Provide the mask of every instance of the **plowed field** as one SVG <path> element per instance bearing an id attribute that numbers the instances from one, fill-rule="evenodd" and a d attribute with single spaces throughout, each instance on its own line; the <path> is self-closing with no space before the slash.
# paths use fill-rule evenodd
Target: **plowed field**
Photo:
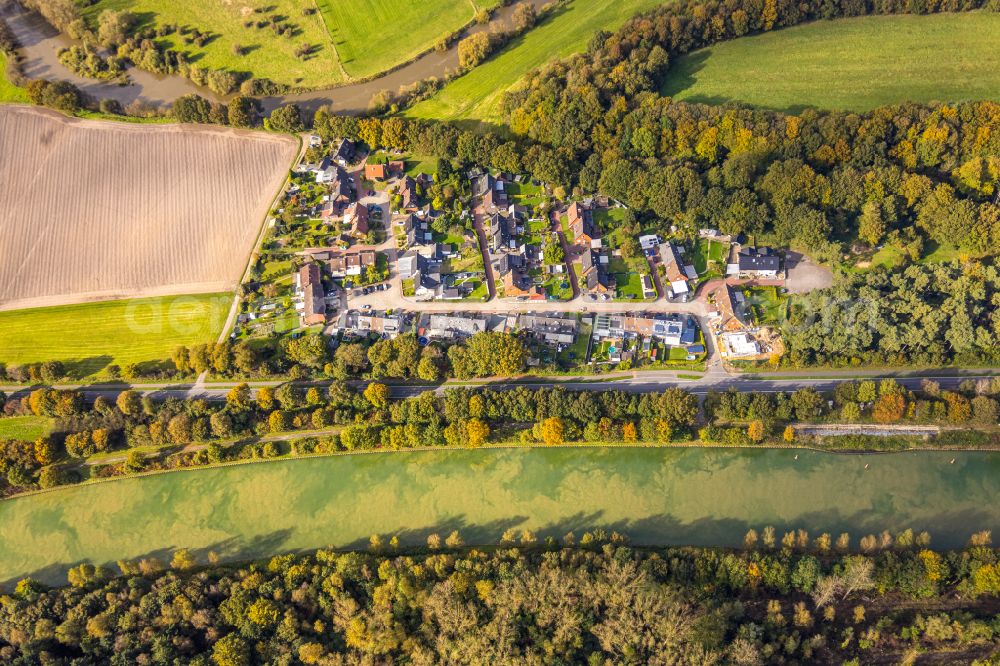
<path id="1" fill-rule="evenodd" d="M 0 272 L 0 310 L 149 295 L 205 293 L 231 290 L 238 282 L 271 201 L 283 181 L 299 146 L 292 137 L 186 125 L 135 125 L 68 118 L 52 112 L 24 107 L 0 107 Z"/>

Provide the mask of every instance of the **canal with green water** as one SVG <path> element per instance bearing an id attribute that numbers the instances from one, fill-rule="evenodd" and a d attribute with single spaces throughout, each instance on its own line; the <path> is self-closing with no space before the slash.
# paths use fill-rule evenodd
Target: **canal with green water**
<path id="1" fill-rule="evenodd" d="M 428 534 L 459 530 L 467 543 L 496 543 L 506 528 L 529 529 L 544 538 L 601 527 L 625 533 L 637 544 L 737 545 L 749 527 L 803 528 L 812 533 L 849 531 L 854 545 L 866 533 L 900 529 L 929 530 L 937 547 L 961 546 L 973 531 L 1000 528 L 1000 453 L 911 452 L 886 455 L 841 455 L 807 451 L 639 448 L 555 448 L 401 452 L 303 459 L 169 473 L 84 486 L 0 502 L 0 582 L 7 584 L 29 574 L 51 583 L 65 582 L 65 568 L 85 560 L 97 563 L 153 555 L 169 560 L 170 550 L 187 546 L 203 557 L 211 549 L 226 559 L 252 558 L 289 550 L 323 547 L 366 547 L 370 534 L 399 535 L 402 544 L 424 544 Z"/>

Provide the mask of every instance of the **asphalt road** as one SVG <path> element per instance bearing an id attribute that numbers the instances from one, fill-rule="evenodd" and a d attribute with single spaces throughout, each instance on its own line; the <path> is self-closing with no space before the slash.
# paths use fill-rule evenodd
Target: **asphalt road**
<path id="1" fill-rule="evenodd" d="M 571 390 L 620 390 L 631 393 L 643 393 L 661 391 L 670 387 L 678 387 L 696 395 L 733 388 L 742 392 L 790 392 L 800 388 L 811 387 L 821 392 L 832 390 L 840 383 L 865 378 L 892 377 L 907 389 L 917 389 L 924 378 L 938 381 L 942 388 L 955 388 L 963 380 L 987 378 L 1000 374 L 999 368 L 952 372 L 934 371 L 906 374 L 887 372 L 816 373 L 802 376 L 786 375 L 774 376 L 730 375 L 717 368 L 698 379 L 684 379 L 671 372 L 637 372 L 630 375 L 618 374 L 610 377 L 528 380 L 508 380 L 448 383 L 436 386 L 420 385 L 390 385 L 392 398 L 412 397 L 429 390 L 441 393 L 448 388 L 464 387 L 508 390 L 521 386 L 532 388 L 558 386 Z M 131 388 L 155 398 L 201 398 L 209 400 L 224 400 L 227 393 L 237 382 L 207 385 L 177 384 L 56 385 L 56 388 L 80 390 L 89 398 L 101 396 L 114 399 L 121 391 Z M 12 395 L 24 394 L 36 387 L 0 386 L 0 390 Z M 248 382 L 250 387 L 276 386 L 281 382 Z M 347 383 L 357 388 L 365 387 L 366 381 L 355 380 Z M 330 381 L 301 384 L 328 386 Z"/>

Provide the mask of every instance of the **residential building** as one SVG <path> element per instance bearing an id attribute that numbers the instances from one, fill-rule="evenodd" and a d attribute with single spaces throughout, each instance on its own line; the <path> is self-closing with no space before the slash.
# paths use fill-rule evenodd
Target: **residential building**
<path id="1" fill-rule="evenodd" d="M 595 241 L 597 241 L 596 247 L 600 247 L 599 236 L 594 228 L 593 221 L 593 211 L 578 202 L 574 202 L 567 208 L 567 221 L 573 236 L 575 244 L 584 247 L 595 247 Z"/>
<path id="2" fill-rule="evenodd" d="M 758 356 L 761 352 L 760 347 L 757 341 L 747 333 L 726 333 L 720 336 L 720 340 L 721 354 L 726 358 Z"/>
<path id="3" fill-rule="evenodd" d="M 641 249 L 646 250 L 652 249 L 656 247 L 660 244 L 659 236 L 652 234 L 648 235 L 644 235 L 639 237 L 639 241 Z"/>
<path id="4" fill-rule="evenodd" d="M 659 251 L 662 263 L 665 269 L 665 278 L 669 285 L 671 292 L 671 296 L 676 297 L 689 293 L 689 289 L 687 281 L 687 277 L 683 269 L 683 265 L 677 250 L 673 243 L 670 242 L 659 245 Z"/>
<path id="5" fill-rule="evenodd" d="M 402 200 L 401 207 L 406 210 L 415 210 L 418 206 L 418 198 L 416 185 L 416 181 L 409 176 L 405 176 L 400 181 L 397 193 L 399 194 Z"/>
<path id="6" fill-rule="evenodd" d="M 579 322 L 575 316 L 567 317 L 559 315 L 529 314 L 518 314 L 516 325 L 518 329 L 523 330 L 550 344 L 565 345 L 571 345 L 575 343 L 579 329 Z"/>
<path id="7" fill-rule="evenodd" d="M 737 257 L 739 274 L 746 277 L 769 278 L 776 278 L 780 270 L 780 258 L 774 251 L 767 247 L 746 247 L 740 249 Z"/>
<path id="8" fill-rule="evenodd" d="M 359 276 L 370 265 L 375 265 L 377 261 L 377 257 L 375 252 L 370 250 L 365 251 L 334 254 L 327 262 L 327 267 L 332 277 L 341 278 L 349 276 Z"/>
<path id="9" fill-rule="evenodd" d="M 338 169 L 337 165 L 333 164 L 329 158 L 324 158 L 319 166 L 313 169 L 313 173 L 315 174 L 315 182 L 319 184 L 327 184 L 332 182 L 336 178 Z"/>
<path id="10" fill-rule="evenodd" d="M 357 330 L 364 333 L 372 333 L 377 334 L 385 338 L 394 337 L 400 333 L 402 325 L 401 318 L 397 315 L 388 315 L 383 312 L 366 312 L 358 315 L 357 320 Z"/>
<path id="11" fill-rule="evenodd" d="M 411 279 L 415 274 L 419 273 L 420 267 L 420 255 L 412 251 L 404 254 L 397 259 L 397 268 L 400 278 L 404 280 Z"/>
<path id="12" fill-rule="evenodd" d="M 489 248 L 492 253 L 497 253 L 502 249 L 507 249 L 511 240 L 510 225 L 509 219 L 499 213 L 494 213 L 488 217 L 486 230 L 489 237 Z"/>
<path id="13" fill-rule="evenodd" d="M 333 160 L 342 167 L 352 163 L 355 157 L 355 147 L 352 141 L 345 138 L 335 143 L 331 152 Z"/>
<path id="14" fill-rule="evenodd" d="M 676 346 L 686 344 L 686 340 L 694 340 L 694 322 L 690 318 L 684 320 L 678 315 L 662 315 L 654 317 L 626 314 L 600 314 L 595 317 L 594 337 L 598 340 L 609 339 L 629 339 L 642 338 L 654 340 L 667 345 Z"/>
<path id="15" fill-rule="evenodd" d="M 379 180 L 379 181 L 387 179 L 389 174 L 388 166 L 385 162 L 365 163 L 364 172 L 364 178 L 370 181 Z"/>
<path id="16" fill-rule="evenodd" d="M 353 202 L 347 209 L 345 213 L 344 220 L 345 224 L 348 228 L 351 235 L 357 238 L 362 238 L 366 237 L 369 231 L 369 211 L 368 206 L 359 202 Z"/>
<path id="17" fill-rule="evenodd" d="M 308 263 L 299 270 L 294 279 L 294 288 L 296 299 L 296 308 L 300 313 L 301 321 L 303 326 L 311 326 L 325 323 L 326 319 L 325 293 L 321 279 L 321 271 L 319 265 L 315 263 Z"/>
<path id="18" fill-rule="evenodd" d="M 506 192 L 503 190 L 504 182 L 497 180 L 494 187 L 485 194 L 482 199 L 484 209 L 491 212 L 505 209 L 509 206 Z"/>
<path id="19" fill-rule="evenodd" d="M 427 337 L 449 339 L 468 337 L 480 332 L 485 332 L 488 328 L 489 320 L 485 317 L 464 316 L 459 314 L 432 314 L 429 318 L 424 335 Z"/>
<path id="20" fill-rule="evenodd" d="M 721 332 L 744 332 L 750 328 L 745 318 L 745 303 L 742 293 L 733 291 L 728 285 L 722 283 L 712 294 L 719 316 L 719 320 L 716 325 Z"/>
<path id="21" fill-rule="evenodd" d="M 472 188 L 474 197 L 483 197 L 493 190 L 496 182 L 493 176 L 487 172 L 472 178 Z"/>

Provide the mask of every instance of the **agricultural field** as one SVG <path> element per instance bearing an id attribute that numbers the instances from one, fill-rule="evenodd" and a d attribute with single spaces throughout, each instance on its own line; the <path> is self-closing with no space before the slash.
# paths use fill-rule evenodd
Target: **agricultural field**
<path id="1" fill-rule="evenodd" d="M 33 441 L 48 434 L 52 431 L 54 423 L 53 418 L 34 416 L 21 416 L 19 417 L 0 418 L 0 440 L 10 439 L 26 441 Z"/>
<path id="2" fill-rule="evenodd" d="M 4 52 L 0 51 L 0 103 L 28 103 L 28 98 L 25 90 L 16 86 L 6 76 L 7 56 Z"/>
<path id="3" fill-rule="evenodd" d="M 411 117 L 445 120 L 470 119 L 494 121 L 500 118 L 500 103 L 504 92 L 516 84 L 530 71 L 551 60 L 585 50 L 588 41 L 597 30 L 614 30 L 634 15 L 660 4 L 660 0 L 619 0 L 615 2 L 604 0 L 574 0 L 567 5 L 556 10 L 555 14 L 533 29 L 513 41 L 497 55 L 465 75 L 451 82 L 431 98 L 412 107 L 405 114 Z"/>
<path id="4" fill-rule="evenodd" d="M 336 85 L 344 80 L 338 57 L 319 12 L 304 13 L 313 3 L 296 0 L 271 0 L 265 3 L 205 1 L 172 2 L 168 0 L 99 0 L 83 10 L 86 19 L 95 27 L 99 13 L 106 9 L 127 10 L 139 17 L 141 24 L 187 26 L 210 34 L 210 40 L 202 47 L 184 43 L 183 37 L 176 32 L 163 38 L 176 50 L 188 53 L 202 67 L 249 73 L 258 78 L 265 78 L 288 85 L 314 87 Z M 294 27 L 290 37 L 280 36 L 269 26 L 257 27 L 256 22 L 268 20 L 275 16 Z M 305 44 L 311 47 L 311 53 L 303 60 L 295 56 L 295 51 Z M 236 55 L 233 47 L 238 44 L 246 49 L 243 55 Z M 267 12 L 254 12 L 266 6 Z M 254 25 L 246 28 L 245 23 L 253 21 Z"/>
<path id="5" fill-rule="evenodd" d="M 298 141 L 287 136 L 178 125 L 146 125 L 72 119 L 42 109 L 0 107 L 0 191 L 17 193 L 0 211 L 0 310 L 76 303 L 95 300 L 190 293 L 210 293 L 233 289 L 238 283 L 271 202 L 298 150 Z"/>
<path id="6" fill-rule="evenodd" d="M 104 302 L 0 312 L 0 361 L 9 364 L 20 364 L 52 360 L 65 361 L 70 374 L 79 377 L 94 375 L 110 364 L 139 363 L 167 358 L 176 346 L 215 341 L 222 330 L 232 299 L 229 293 L 193 296 L 180 296 Z"/>
<path id="7" fill-rule="evenodd" d="M 678 58 L 673 64 L 661 92 L 680 100 L 717 104 L 733 100 L 773 109 L 795 111 L 808 107 L 864 111 L 880 105 L 902 102 L 955 101 L 974 99 L 1000 99 L 1000 13 L 974 12 L 957 14 L 878 16 L 818 22 L 722 43 Z"/>
<path id="8" fill-rule="evenodd" d="M 370 77 L 408 61 L 434 46 L 436 42 L 450 35 L 474 19 L 475 13 L 473 7 L 490 8 L 498 3 L 481 0 L 437 0 L 430 2 L 419 0 L 355 0 L 351 3 L 340 0 L 317 0 L 317 5 L 338 53 L 342 66 L 350 78 L 361 79 Z"/>

